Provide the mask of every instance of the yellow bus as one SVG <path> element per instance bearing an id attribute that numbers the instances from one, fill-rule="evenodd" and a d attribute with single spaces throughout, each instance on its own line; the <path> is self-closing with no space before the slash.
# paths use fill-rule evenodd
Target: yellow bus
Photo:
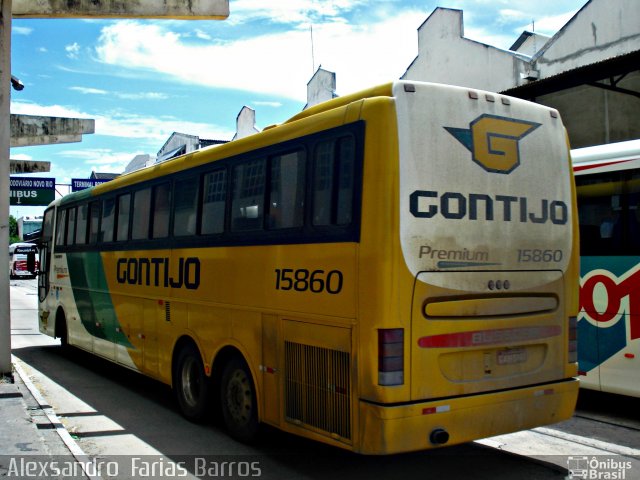
<path id="1" fill-rule="evenodd" d="M 40 248 L 39 317 L 41 332 L 173 386 L 181 412 L 192 421 L 218 411 L 233 438 L 252 440 L 262 424 L 364 454 L 386 454 L 433 448 L 561 421 L 572 416 L 578 392 L 575 333 L 578 307 L 578 260 L 576 202 L 565 130 L 555 109 L 484 91 L 418 82 L 397 81 L 323 103 L 250 137 L 191 153 L 55 201 L 46 211 Z"/>

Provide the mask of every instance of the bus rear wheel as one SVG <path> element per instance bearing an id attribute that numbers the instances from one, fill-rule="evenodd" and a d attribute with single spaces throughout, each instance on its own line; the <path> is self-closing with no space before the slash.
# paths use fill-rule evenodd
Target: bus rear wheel
<path id="1" fill-rule="evenodd" d="M 192 346 L 182 348 L 177 359 L 175 374 L 175 382 L 174 386 L 178 402 L 183 416 L 189 420 L 195 422 L 203 420 L 205 418 L 210 407 L 209 402 L 211 388 L 209 380 L 205 374 L 201 357 L 197 349 Z"/>
<path id="2" fill-rule="evenodd" d="M 225 366 L 221 379 L 220 398 L 223 421 L 230 435 L 237 440 L 244 442 L 250 442 L 256 439 L 259 427 L 255 386 L 249 368 L 243 359 L 234 356 Z"/>

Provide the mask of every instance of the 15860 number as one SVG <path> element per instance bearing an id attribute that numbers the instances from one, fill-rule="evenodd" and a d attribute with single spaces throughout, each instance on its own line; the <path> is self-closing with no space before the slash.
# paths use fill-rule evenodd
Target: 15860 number
<path id="1" fill-rule="evenodd" d="M 276 290 L 281 290 L 285 291 L 292 290 L 300 292 L 310 291 L 313 293 L 321 293 L 326 292 L 330 294 L 337 294 L 341 292 L 343 285 L 343 273 L 337 270 L 332 270 L 328 272 L 321 270 L 293 269 L 286 268 L 282 269 L 275 269 L 276 277 Z"/>
<path id="2" fill-rule="evenodd" d="M 546 263 L 553 262 L 558 262 L 562 261 L 563 257 L 563 250 L 556 250 L 528 249 L 518 249 L 518 262 L 533 262 L 537 263 L 542 262 Z"/>

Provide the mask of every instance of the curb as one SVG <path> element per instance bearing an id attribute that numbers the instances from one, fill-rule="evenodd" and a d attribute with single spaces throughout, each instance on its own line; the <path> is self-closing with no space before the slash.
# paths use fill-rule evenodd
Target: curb
<path id="1" fill-rule="evenodd" d="M 82 449 L 71 436 L 54 411 L 52 406 L 48 404 L 40 392 L 30 379 L 16 357 L 12 355 L 12 363 L 15 371 L 19 376 L 41 409 L 55 429 L 56 432 L 69 450 L 82 469 L 86 477 L 92 480 L 102 480 L 102 476 L 91 475 L 88 470 L 92 467 L 91 459 Z"/>

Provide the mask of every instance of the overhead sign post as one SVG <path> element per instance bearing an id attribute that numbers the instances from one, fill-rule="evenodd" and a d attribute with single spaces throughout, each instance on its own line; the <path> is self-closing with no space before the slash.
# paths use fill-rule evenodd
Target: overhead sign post
<path id="1" fill-rule="evenodd" d="M 21 205 L 24 206 L 46 206 L 54 200 L 55 196 L 55 178 L 39 178 L 17 177 L 10 177 L 10 205 L 15 206 Z"/>
<path id="2" fill-rule="evenodd" d="M 9 288 L 8 241 L 9 197 L 8 193 L 9 187 L 10 109 L 11 62 L 10 49 L 12 11 L 14 16 L 21 18 L 148 18 L 187 19 L 226 19 L 229 14 L 229 0 L 139 0 L 133 1 L 107 0 L 0 0 L 0 377 L 11 374 L 11 362 Z"/>

